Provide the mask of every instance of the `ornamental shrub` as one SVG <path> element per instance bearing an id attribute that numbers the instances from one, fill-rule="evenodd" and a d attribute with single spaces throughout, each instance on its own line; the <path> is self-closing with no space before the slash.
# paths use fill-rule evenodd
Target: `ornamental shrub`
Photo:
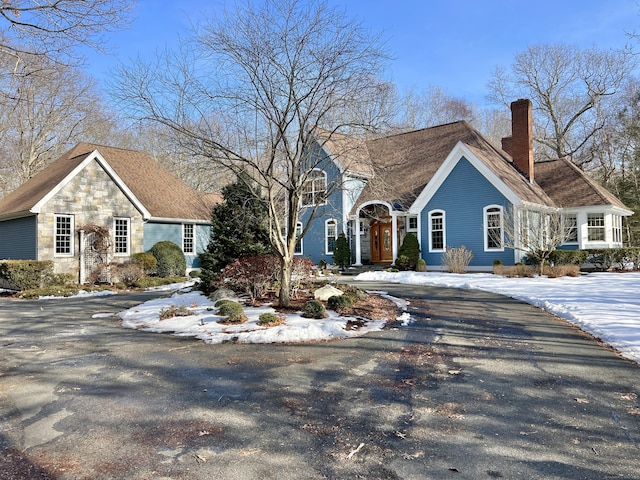
<path id="1" fill-rule="evenodd" d="M 306 318 L 323 319 L 326 315 L 325 306 L 320 301 L 316 300 L 309 300 L 303 305 L 302 312 L 302 316 Z"/>
<path id="2" fill-rule="evenodd" d="M 405 270 L 414 270 L 420 257 L 420 246 L 417 237 L 414 233 L 409 232 L 405 236 L 401 245 L 398 251 L 398 260 L 402 257 L 407 257 L 402 259 L 402 266 L 398 265 L 398 261 L 396 261 L 396 267 Z"/>
<path id="3" fill-rule="evenodd" d="M 252 301 L 262 297 L 268 289 L 272 288 L 278 279 L 280 268 L 280 263 L 277 257 L 273 256 L 253 256 L 239 258 L 226 266 L 220 275 L 220 283 L 224 286 L 233 290 L 239 293 L 244 293 L 248 295 Z"/>
<path id="4" fill-rule="evenodd" d="M 355 296 L 342 294 L 344 295 L 338 295 L 330 297 L 327 302 L 328 307 L 334 310 L 338 311 L 338 310 L 351 308 L 355 304 L 356 300 Z"/>
<path id="5" fill-rule="evenodd" d="M 284 315 L 279 315 L 269 312 L 260 315 L 258 320 L 258 324 L 262 326 L 275 326 L 284 323 L 285 319 Z"/>
<path id="6" fill-rule="evenodd" d="M 0 279 L 3 279 L 9 288 L 16 290 L 23 290 L 41 288 L 49 284 L 53 276 L 53 262 L 48 260 L 43 261 L 25 260 L 4 260 L 0 262 Z"/>
<path id="7" fill-rule="evenodd" d="M 184 254 L 178 245 L 170 241 L 162 241 L 155 244 L 150 251 L 156 259 L 157 263 L 156 273 L 160 277 L 185 276 L 186 268 L 186 262 Z"/>
<path id="8" fill-rule="evenodd" d="M 337 238 L 335 243 L 333 257 L 333 261 L 341 270 L 345 270 L 350 264 L 351 255 L 350 248 L 348 242 L 344 233 L 340 233 Z"/>
<path id="9" fill-rule="evenodd" d="M 468 267 L 473 257 L 472 252 L 467 249 L 463 244 L 462 246 L 455 248 L 448 248 L 442 256 L 442 265 L 448 268 L 449 273 L 457 273 L 459 274 L 466 273 Z"/>
<path id="10" fill-rule="evenodd" d="M 427 267 L 426 262 L 423 258 L 419 258 L 416 267 L 416 271 L 419 272 L 425 272 L 427 271 Z"/>
<path id="11" fill-rule="evenodd" d="M 131 261 L 137 265 L 141 268 L 145 275 L 152 275 L 156 273 L 157 264 L 157 260 L 153 253 L 149 252 L 141 252 L 139 253 L 134 253 L 131 257 Z"/>
<path id="12" fill-rule="evenodd" d="M 218 302 L 217 301 L 216 305 L 221 304 L 218 308 L 218 315 L 226 317 L 223 321 L 223 323 L 241 323 L 246 321 L 242 305 L 236 302 L 228 300 L 224 301 L 225 300 Z"/>

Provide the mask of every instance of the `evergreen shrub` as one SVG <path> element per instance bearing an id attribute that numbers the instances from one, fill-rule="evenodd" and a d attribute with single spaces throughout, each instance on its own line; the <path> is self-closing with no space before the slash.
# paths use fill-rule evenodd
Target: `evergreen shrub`
<path id="1" fill-rule="evenodd" d="M 162 241 L 155 244 L 150 251 L 157 260 L 157 266 L 156 270 L 158 276 L 163 278 L 168 277 L 179 276 L 184 277 L 186 270 L 186 260 L 184 254 L 178 245 L 170 241 Z"/>

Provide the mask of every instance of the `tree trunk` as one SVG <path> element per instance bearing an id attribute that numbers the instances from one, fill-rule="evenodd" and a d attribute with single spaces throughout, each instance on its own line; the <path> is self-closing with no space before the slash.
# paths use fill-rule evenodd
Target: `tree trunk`
<path id="1" fill-rule="evenodd" d="M 288 307 L 290 303 L 291 285 L 291 279 L 293 264 L 293 258 L 282 258 L 281 261 L 280 284 L 279 301 L 279 307 Z"/>

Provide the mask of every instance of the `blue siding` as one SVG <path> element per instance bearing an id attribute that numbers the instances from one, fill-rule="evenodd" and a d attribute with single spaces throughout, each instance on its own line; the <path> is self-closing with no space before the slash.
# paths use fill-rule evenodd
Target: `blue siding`
<path id="1" fill-rule="evenodd" d="M 511 204 L 483 175 L 479 173 L 467 159 L 463 157 L 457 164 L 421 213 L 422 256 L 425 260 L 428 266 L 440 266 L 442 262 L 442 253 L 429 253 L 429 211 L 438 209 L 446 211 L 446 241 L 447 247 L 459 247 L 463 245 L 474 253 L 470 266 L 475 267 L 491 267 L 494 260 L 499 259 L 506 265 L 511 265 L 514 261 L 514 251 L 506 248 L 503 252 L 484 252 L 483 208 L 489 205 L 501 205 L 506 213 L 509 209 Z"/>
<path id="2" fill-rule="evenodd" d="M 37 260 L 37 216 L 30 216 L 21 218 L 0 222 L 0 259 Z"/>
<path id="3" fill-rule="evenodd" d="M 144 251 L 148 251 L 157 243 L 161 241 L 170 241 L 182 248 L 182 224 L 178 223 L 164 223 L 148 222 L 144 224 L 144 238 L 143 245 Z M 210 231 L 210 227 L 206 225 L 195 225 L 196 252 L 199 253 L 205 250 L 209 241 Z M 197 255 L 185 255 L 188 270 L 194 268 L 199 268 L 200 263 Z"/>
<path id="4" fill-rule="evenodd" d="M 323 150 L 322 154 L 324 158 L 316 168 L 324 170 L 327 176 L 327 184 L 328 188 L 331 193 L 325 205 L 318 208 L 309 228 L 303 239 L 303 251 L 302 256 L 310 258 L 315 264 L 322 260 L 328 263 L 333 263 L 333 255 L 329 255 L 325 254 L 325 222 L 329 219 L 335 219 L 337 222 L 337 234 L 344 231 L 342 208 L 342 191 L 339 187 L 342 179 L 339 169 L 328 157 Z M 303 223 L 303 227 L 307 225 L 312 208 L 303 208 L 300 212 L 300 217 L 299 221 Z"/>

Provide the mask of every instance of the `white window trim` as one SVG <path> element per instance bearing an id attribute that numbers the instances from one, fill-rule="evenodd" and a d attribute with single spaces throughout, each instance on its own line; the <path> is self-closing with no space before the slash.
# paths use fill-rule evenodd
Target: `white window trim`
<path id="1" fill-rule="evenodd" d="M 406 231 L 409 232 L 417 232 L 418 230 L 418 217 L 416 216 L 409 216 L 406 221 L 407 223 Z M 414 227 L 410 227 L 410 224 L 412 219 L 414 219 L 416 224 L 416 226 Z"/>
<path id="2" fill-rule="evenodd" d="M 334 252 L 334 250 L 329 250 L 329 225 L 333 222 L 334 228 L 334 245 L 337 240 L 338 236 L 338 223 L 336 219 L 331 218 L 325 221 L 325 255 L 332 255 Z"/>
<path id="3" fill-rule="evenodd" d="M 446 251 L 446 211 L 438 209 L 436 210 L 432 210 L 428 212 L 428 234 L 429 248 L 429 252 L 440 253 Z M 433 214 L 441 214 L 440 218 L 442 219 L 443 248 L 434 249 L 432 243 L 433 238 L 432 235 L 432 218 Z"/>
<path id="4" fill-rule="evenodd" d="M 298 256 L 302 256 L 304 253 L 303 237 L 299 236 L 302 232 L 303 228 L 303 226 L 302 222 L 297 222 L 296 227 L 296 237 L 298 238 L 297 242 L 299 243 L 300 247 L 300 251 L 298 252 L 294 252 L 294 255 Z"/>
<path id="5" fill-rule="evenodd" d="M 196 251 L 196 225 L 191 223 L 182 224 L 182 249 L 184 254 L 189 255 L 195 255 Z M 191 240 L 192 248 L 190 252 L 185 249 L 185 238 L 186 240 L 185 232 L 185 228 L 190 225 L 192 229 L 191 232 Z"/>
<path id="6" fill-rule="evenodd" d="M 75 220 L 74 215 L 70 214 L 54 214 L 53 235 L 53 249 L 54 257 L 73 257 L 75 250 Z M 70 253 L 56 253 L 56 246 L 58 234 L 57 229 L 57 218 L 70 218 Z"/>
<path id="7" fill-rule="evenodd" d="M 127 217 L 113 217 L 113 237 L 114 241 L 113 245 L 114 257 L 126 257 L 130 256 L 131 248 L 131 219 Z M 126 252 L 116 252 L 116 223 L 118 220 L 122 220 L 126 222 L 127 227 L 126 244 Z"/>
<path id="8" fill-rule="evenodd" d="M 311 191 L 313 202 L 311 203 L 304 203 L 304 197 L 306 192 L 304 192 L 304 187 L 303 187 L 301 207 L 310 207 L 316 205 L 315 201 L 316 199 L 315 181 L 308 177 L 303 184 L 309 181 L 313 182 L 312 183 L 312 193 Z M 318 169 L 313 169 L 308 173 L 314 172 L 318 172 L 322 173 L 324 181 L 324 187 L 323 191 L 325 192 L 325 201 L 317 204 L 318 205 L 326 205 L 326 194 L 328 186 L 327 178 L 327 174 L 324 170 Z"/>
<path id="9" fill-rule="evenodd" d="M 563 241 L 563 245 L 578 245 L 580 240 L 580 232 L 578 214 L 573 212 L 569 212 L 562 215 L 562 222 L 563 236 L 566 236 L 567 227 L 566 220 L 569 215 L 575 218 L 575 240 L 567 240 Z"/>
<path id="10" fill-rule="evenodd" d="M 483 226 L 484 248 L 484 252 L 500 252 L 504 251 L 504 208 L 500 205 L 488 205 L 483 208 Z M 501 236 L 500 241 L 501 247 L 497 248 L 492 247 L 490 248 L 488 244 L 488 220 L 487 222 L 489 211 L 492 209 L 498 209 L 500 215 L 500 230 Z M 499 213 L 497 212 L 491 212 L 491 214 Z"/>
<path id="11" fill-rule="evenodd" d="M 590 244 L 604 244 L 607 240 L 607 215 L 603 212 L 588 212 L 586 221 L 587 237 L 587 242 Z M 602 225 L 594 226 L 589 225 L 589 217 L 592 216 L 596 216 L 596 215 L 602 218 Z M 596 230 L 603 232 L 602 239 L 590 239 L 590 233 Z"/>

